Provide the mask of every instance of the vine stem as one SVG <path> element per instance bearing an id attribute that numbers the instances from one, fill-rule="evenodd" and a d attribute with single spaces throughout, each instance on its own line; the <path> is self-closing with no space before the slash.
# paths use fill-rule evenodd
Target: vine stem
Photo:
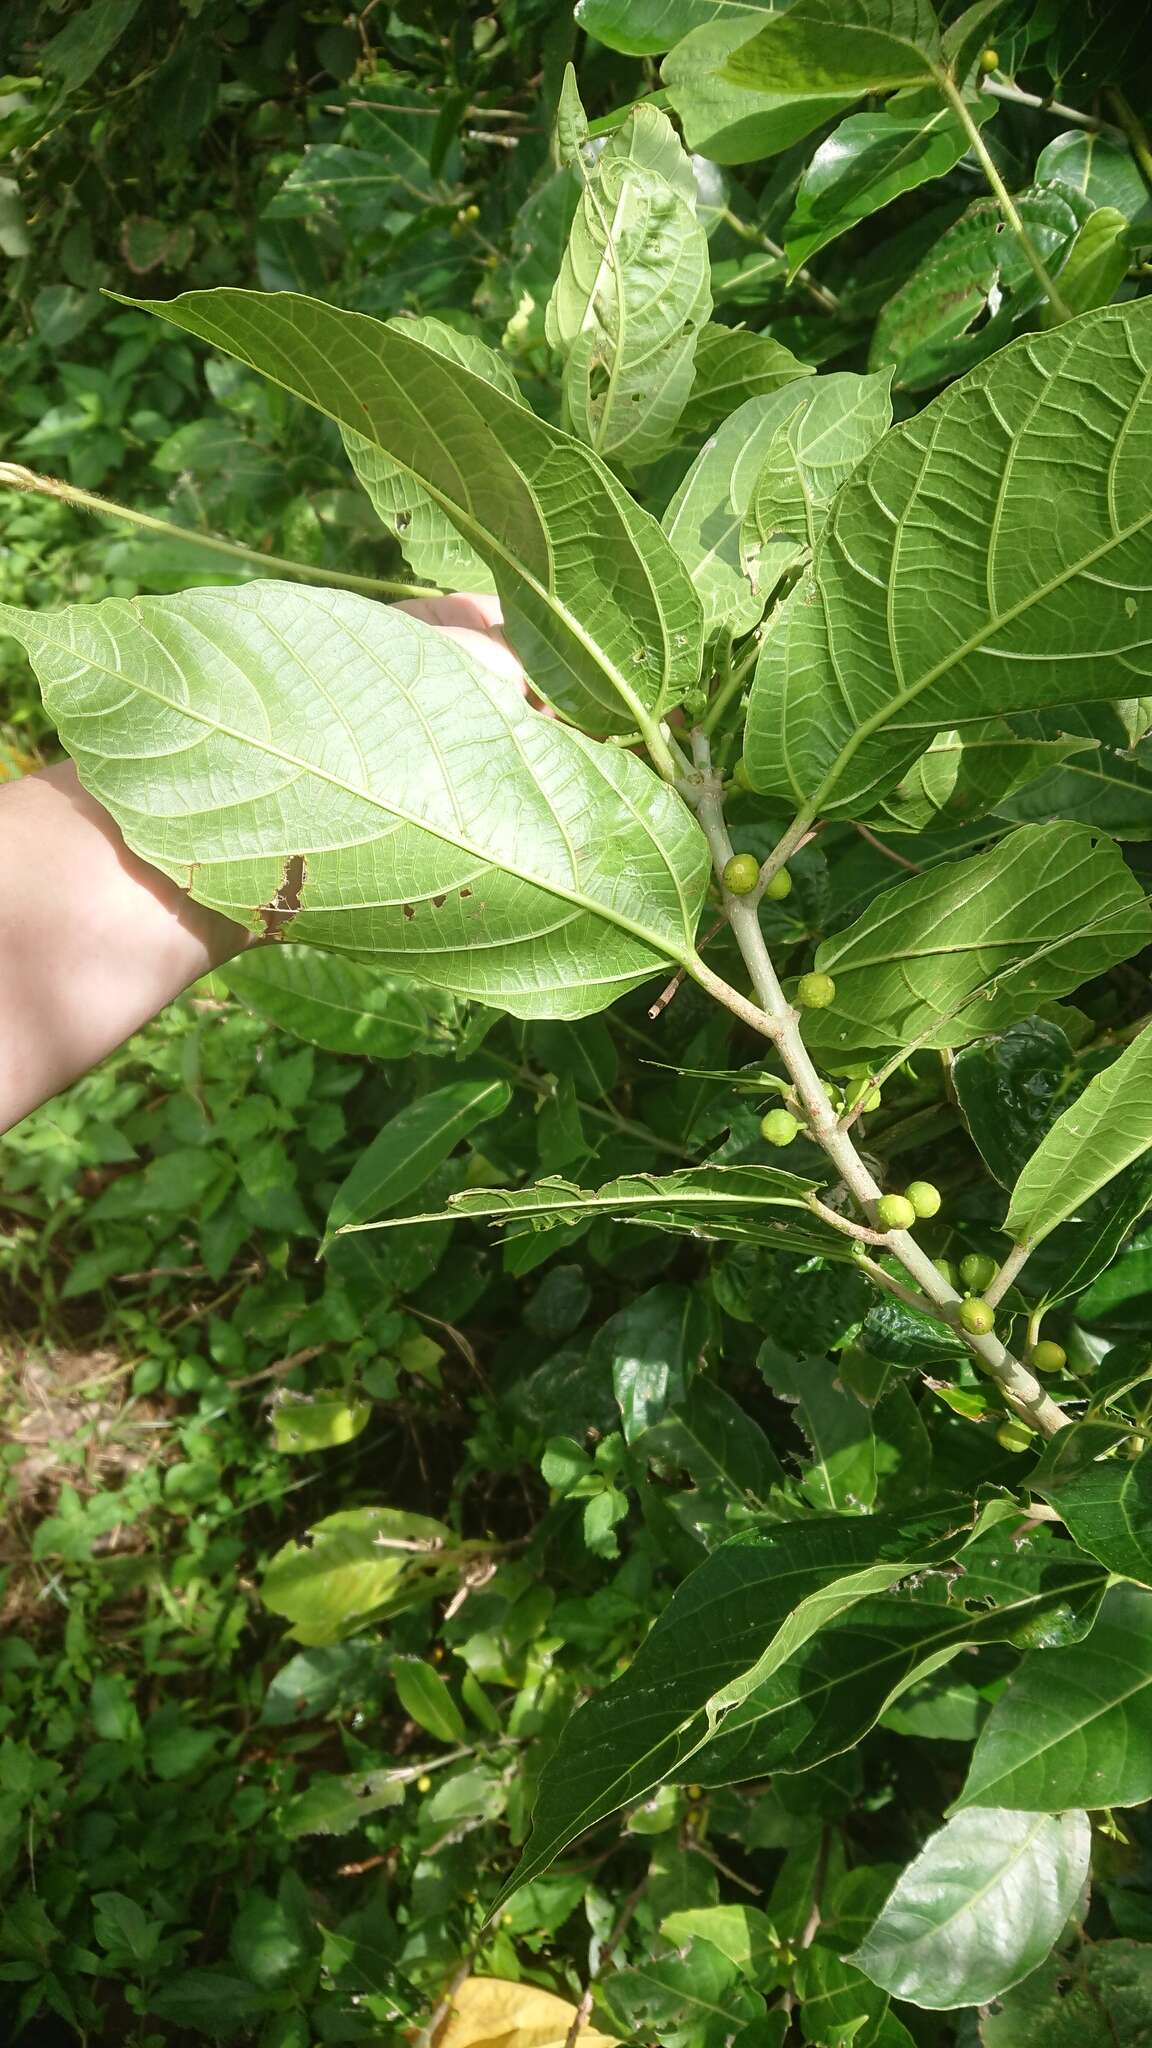
<path id="1" fill-rule="evenodd" d="M 829 1103 L 821 1080 L 800 1034 L 800 1014 L 788 1003 L 766 947 L 754 894 L 739 897 L 723 890 L 724 905 L 760 1007 L 752 1003 L 695 959 L 688 971 L 718 1000 L 773 1043 L 790 1077 L 811 1132 L 872 1227 L 879 1227 L 875 1207 L 883 1192 Z M 961 1329 L 955 1317 L 961 1298 L 908 1231 L 884 1232 L 885 1248 L 897 1258 L 935 1314 L 958 1331 L 984 1371 L 996 1382 L 1007 1404 L 1034 1429 L 1049 1437 L 1067 1425 L 1070 1419 L 1035 1378 L 993 1334 L 978 1336 Z M 705 834 L 718 878 L 733 851 L 724 818 L 722 786 L 712 771 L 709 737 L 699 728 L 691 735 L 695 776 L 681 784 Z"/>
<path id="2" fill-rule="evenodd" d="M 983 93 L 1000 101 L 1022 106 L 1044 113 L 1090 132 L 1119 137 L 1123 131 L 1114 125 L 1055 100 L 1045 99 L 1038 95 L 1026 91 L 1012 83 L 999 79 L 985 78 L 980 88 Z"/>
<path id="3" fill-rule="evenodd" d="M 1062 322 L 1072 317 L 1071 310 L 1061 296 L 1014 203 L 964 99 L 949 73 L 941 70 L 937 75 L 938 86 L 952 107 L 968 138 L 970 146 L 980 165 L 1006 222 L 1015 236 L 1025 257 L 1057 316 Z"/>
<path id="4" fill-rule="evenodd" d="M 299 580 L 351 590 L 368 596 L 389 599 L 435 598 L 444 595 L 437 587 L 368 577 L 330 570 L 265 553 L 152 515 L 104 498 L 57 479 L 46 477 L 16 464 L 0 463 L 0 487 L 41 495 L 105 516 L 126 522 L 169 539 L 185 542 L 258 565 L 264 571 L 279 571 Z"/>

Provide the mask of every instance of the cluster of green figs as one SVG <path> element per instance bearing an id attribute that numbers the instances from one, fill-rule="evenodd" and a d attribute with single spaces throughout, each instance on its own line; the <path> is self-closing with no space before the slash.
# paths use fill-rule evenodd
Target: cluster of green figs
<path id="1" fill-rule="evenodd" d="M 972 1252 L 961 1259 L 957 1269 L 947 1258 L 934 1259 L 933 1264 L 949 1286 L 965 1290 L 956 1308 L 956 1318 L 963 1331 L 978 1338 L 994 1332 L 995 1308 L 984 1296 L 1000 1269 L 991 1254 Z M 911 1230 L 918 1221 L 935 1217 L 943 1206 L 940 1190 L 928 1181 L 914 1180 L 902 1191 L 882 1194 L 872 1211 L 876 1227 L 885 1233 Z M 754 853 L 734 853 L 723 868 L 721 879 L 725 890 L 738 898 L 758 891 L 769 900 L 782 901 L 792 892 L 792 876 L 782 866 L 761 886 L 761 866 Z M 792 996 L 800 1009 L 825 1009 L 835 1001 L 836 987 L 831 975 L 812 971 L 798 978 Z M 761 1136 L 776 1149 L 790 1145 L 803 1129 L 802 1122 L 786 1108 L 769 1108 L 760 1121 Z M 1029 1348 L 1028 1363 L 1042 1374 L 1061 1371 L 1066 1363 L 1066 1351 L 1055 1341 L 1037 1340 Z M 832 1106 L 873 1111 L 880 1106 L 880 1091 L 865 1082 L 866 1098 L 860 1102 L 859 1092 L 846 1102 L 831 1082 L 822 1083 Z M 1015 1418 L 1009 1418 L 996 1433 L 1004 1448 L 1022 1451 L 1031 1440 L 1033 1432 Z"/>

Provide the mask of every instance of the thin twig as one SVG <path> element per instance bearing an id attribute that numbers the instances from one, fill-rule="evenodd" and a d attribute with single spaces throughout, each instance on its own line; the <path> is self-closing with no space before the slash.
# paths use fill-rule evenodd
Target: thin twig
<path id="1" fill-rule="evenodd" d="M 1013 1284 L 1027 1261 L 1033 1249 L 1032 1245 L 1016 1243 L 1000 1266 L 998 1272 L 983 1292 L 984 1299 L 994 1308 Z"/>
<path id="2" fill-rule="evenodd" d="M 814 1195 L 809 1195 L 806 1199 L 808 1207 L 818 1216 L 836 1230 L 858 1242 L 885 1246 L 888 1234 L 859 1224 L 844 1216 Z"/>
<path id="3" fill-rule="evenodd" d="M 203 547 L 254 564 L 266 573 L 279 572 L 298 580 L 345 589 L 384 599 L 436 598 L 444 594 L 436 587 L 343 573 L 268 554 L 131 508 L 11 463 L 0 463 L 0 486 L 45 496 L 81 509 L 130 523 L 168 539 Z"/>
<path id="4" fill-rule="evenodd" d="M 667 984 L 647 1012 L 649 1019 L 655 1021 L 669 1005 L 675 996 L 687 975 L 687 968 L 681 967 Z M 727 915 L 722 915 L 714 924 L 699 943 L 700 950 L 711 942 L 728 923 Z"/>
<path id="5" fill-rule="evenodd" d="M 1111 124 L 1059 102 L 1026 91 L 1011 83 L 994 78 L 988 78 L 982 81 L 981 90 L 989 96 L 1001 101 L 1026 107 L 1045 113 L 1091 132 L 1096 132 L 1119 137 L 1122 131 Z"/>
<path id="6" fill-rule="evenodd" d="M 877 851 L 890 861 L 916 876 L 924 871 L 921 866 L 899 853 L 884 842 L 864 824 L 854 820 L 856 832 Z"/>

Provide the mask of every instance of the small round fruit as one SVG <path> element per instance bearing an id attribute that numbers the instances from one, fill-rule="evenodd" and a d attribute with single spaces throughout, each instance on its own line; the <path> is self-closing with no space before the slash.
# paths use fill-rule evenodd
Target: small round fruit
<path id="1" fill-rule="evenodd" d="M 1016 1418 L 1009 1418 L 999 1425 L 996 1431 L 996 1440 L 1003 1449 L 1017 1453 L 1025 1451 L 1031 1446 L 1034 1432 L 1021 1420 Z"/>
<path id="2" fill-rule="evenodd" d="M 416 1788 L 419 1793 L 426 1794 L 432 1790 L 432 1779 L 428 1775 L 424 1774 L 416 1779 Z"/>
<path id="3" fill-rule="evenodd" d="M 770 900 L 783 901 L 790 895 L 793 885 L 793 880 L 787 867 L 780 867 L 765 886 L 764 894 Z"/>
<path id="4" fill-rule="evenodd" d="M 961 1301 L 957 1311 L 958 1319 L 963 1329 L 972 1335 L 987 1335 L 993 1330 L 995 1323 L 995 1313 L 993 1308 L 984 1298 L 977 1296 L 970 1296 Z"/>
<path id="5" fill-rule="evenodd" d="M 972 1253 L 965 1256 L 960 1262 L 960 1275 L 966 1286 L 975 1292 L 981 1292 L 991 1283 L 998 1271 L 997 1262 L 989 1254 L 979 1253 Z"/>
<path id="6" fill-rule="evenodd" d="M 760 1131 L 766 1142 L 776 1147 L 782 1148 L 791 1144 L 797 1135 L 801 1127 L 797 1119 L 784 1109 L 777 1108 L 769 1111 L 761 1118 Z"/>
<path id="7" fill-rule="evenodd" d="M 753 853 L 734 853 L 724 866 L 721 878 L 724 888 L 733 895 L 747 895 L 756 888 L 759 877 L 759 863 Z"/>
<path id="8" fill-rule="evenodd" d="M 907 1185 L 905 1192 L 906 1198 L 912 1205 L 917 1217 L 924 1219 L 932 1218 L 938 1213 L 942 1205 L 941 1194 L 934 1184 L 918 1180 Z"/>
<path id="9" fill-rule="evenodd" d="M 828 974 L 813 972 L 801 976 L 796 986 L 796 999 L 801 1008 L 823 1009 L 831 1006 L 835 999 L 836 991 L 835 982 Z"/>
<path id="10" fill-rule="evenodd" d="M 916 1210 L 906 1197 L 894 1194 L 886 1194 L 879 1199 L 876 1206 L 876 1218 L 881 1229 L 889 1231 L 910 1229 L 916 1220 Z"/>
<path id="11" fill-rule="evenodd" d="M 1051 1340 L 1040 1340 L 1032 1348 L 1029 1355 L 1029 1360 L 1034 1369 L 1043 1373 L 1054 1373 L 1062 1370 L 1067 1363 L 1067 1354 L 1061 1345 Z"/>
<path id="12" fill-rule="evenodd" d="M 980 68 L 987 76 L 995 73 L 1000 67 L 1000 54 L 994 47 L 987 47 L 982 53 L 980 59 Z"/>
<path id="13" fill-rule="evenodd" d="M 956 1273 L 952 1262 L 946 1258 L 933 1259 L 933 1265 L 943 1281 L 949 1286 L 955 1288 L 956 1284 Z"/>

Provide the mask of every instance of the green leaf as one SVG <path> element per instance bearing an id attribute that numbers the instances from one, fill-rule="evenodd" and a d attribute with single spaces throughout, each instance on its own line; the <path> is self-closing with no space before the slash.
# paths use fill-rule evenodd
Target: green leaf
<path id="1" fill-rule="evenodd" d="M 710 1329 L 706 1310 L 698 1292 L 678 1284 L 662 1282 L 617 1312 L 596 1334 L 590 1352 L 595 1361 L 608 1363 L 626 1442 L 630 1443 L 684 1401 Z"/>
<path id="2" fill-rule="evenodd" d="M 1078 699 L 1107 699 L 1152 672 L 1152 636 L 1140 623 L 1148 528 L 1152 521 L 1152 473 L 1136 452 L 1152 415 L 1145 356 L 1152 360 L 1152 307 L 1144 302 L 1087 314 L 1048 335 L 1025 338 L 974 372 L 884 439 L 843 487 L 818 545 L 811 574 L 774 614 L 759 663 L 749 713 L 745 760 L 755 787 L 825 814 L 852 815 L 894 786 L 936 733 L 966 720 Z M 1067 462 L 1060 437 L 1070 419 L 1076 421 L 1078 461 Z"/>
<path id="3" fill-rule="evenodd" d="M 385 527 L 395 536 L 414 575 L 454 591 L 489 592 L 493 586 L 493 569 L 461 535 L 441 501 L 431 495 L 375 441 L 344 426 L 342 436 L 350 462 Z M 480 379 L 514 403 L 524 406 L 516 379 L 503 357 L 477 336 L 456 329 L 437 319 L 404 315 L 385 324 Z"/>
<path id="4" fill-rule="evenodd" d="M 1082 1467 L 1037 1474 L 1033 1488 L 1057 1508 L 1074 1543 L 1115 1572 L 1143 1584 L 1152 1586 L 1152 1454 L 1146 1451 L 1133 1461 L 1108 1456 Z M 1115 1444 L 1115 1431 L 1107 1441 Z"/>
<path id="5" fill-rule="evenodd" d="M 1064 1562 L 1054 1546 L 1018 1568 L 1016 1558 L 999 1556 L 987 1605 L 965 1598 L 966 1578 L 947 1596 L 931 1578 L 922 1590 L 881 1593 L 846 1606 L 742 1699 L 711 1743 L 683 1768 L 705 1784 L 717 1785 L 784 1772 L 806 1772 L 853 1748 L 914 1683 L 948 1667 L 954 1659 L 989 1645 L 1075 1642 L 1091 1628 L 1108 1579 L 1088 1561 Z M 966 1567 L 979 1555 L 970 1550 L 962 1557 Z"/>
<path id="6" fill-rule="evenodd" d="M 402 1706 L 407 1715 L 421 1727 L 441 1741 L 451 1744 L 467 1741 L 467 1732 L 463 1718 L 444 1680 L 434 1666 L 417 1657 L 401 1656 L 392 1661 L 392 1677 Z"/>
<path id="7" fill-rule="evenodd" d="M 1133 1587 L 1118 1587 L 1109 1594 L 1088 1640 L 1065 1649 L 1029 1652 L 995 1703 L 977 1741 L 964 1787 L 954 1810 L 986 1806 L 1056 1813 L 1078 1806 L 1105 1807 L 1137 1805 L 1152 1797 L 1152 1593 Z"/>
<path id="8" fill-rule="evenodd" d="M 58 79 L 63 92 L 70 93 L 84 85 L 114 48 L 139 10 L 141 0 L 91 0 L 39 48 L 39 66 L 51 77 Z"/>
<path id="9" fill-rule="evenodd" d="M 1035 1245 L 1071 1216 L 1100 1189 L 1152 1147 L 1152 1030 L 1145 1030 L 1121 1054 L 1115 1062 L 1093 1078 L 1083 1092 L 1049 1130 L 1015 1182 L 1004 1228 L 1017 1242 Z"/>
<path id="10" fill-rule="evenodd" d="M 888 376 L 858 378 L 834 374 L 822 377 L 802 394 L 797 410 L 774 431 L 743 521 L 740 538 L 740 561 L 758 594 L 766 601 L 782 574 L 801 561 L 814 546 L 835 494 L 892 423 Z"/>
<path id="11" fill-rule="evenodd" d="M 953 1064 L 952 1077 L 956 1096 L 972 1136 L 990 1172 L 1005 1188 L 1010 1188 L 1056 1118 L 1069 1090 L 1078 1087 L 1082 1077 L 1067 1037 L 1059 1025 L 1041 1016 L 1028 1016 L 999 1038 L 988 1038 L 963 1050 Z"/>
<path id="12" fill-rule="evenodd" d="M 722 17 L 695 27 L 672 49 L 661 67 L 669 105 L 680 119 L 687 148 L 721 164 L 742 164 L 781 152 L 823 123 L 845 111 L 860 94 L 837 91 L 812 94 L 772 88 L 752 89 L 746 80 L 735 81 L 728 75 L 728 62 L 749 36 L 750 21 L 741 11 L 733 16 L 726 8 Z"/>
<path id="13" fill-rule="evenodd" d="M 502 1114 L 511 1099 L 512 1090 L 505 1081 L 459 1081 L 418 1097 L 404 1107 L 381 1129 L 340 1186 L 332 1202 L 327 1219 L 325 1242 L 349 1225 L 361 1225 L 405 1201 L 477 1126 Z"/>
<path id="14" fill-rule="evenodd" d="M 656 109 L 642 106 L 612 135 L 592 165 L 582 165 L 584 188 L 544 322 L 547 340 L 567 358 L 563 383 L 566 421 L 603 458 L 637 464 L 650 460 L 666 446 L 692 387 L 697 337 L 711 310 L 708 239 L 696 211 L 696 186 L 689 160 L 667 118 Z"/>
<path id="15" fill-rule="evenodd" d="M 697 1938 L 709 1942 L 745 1976 L 762 1983 L 772 1972 L 779 1959 L 779 1945 L 772 1922 L 758 1908 L 741 1904 L 680 1909 L 666 1916 L 660 1924 L 660 1934 L 678 1947 Z"/>
<path id="16" fill-rule="evenodd" d="M 763 15 L 772 12 L 774 0 L 578 0 L 575 12 L 578 25 L 589 35 L 613 49 L 632 56 L 658 55 L 672 48 L 694 28 L 734 13 L 747 20 L 750 30 Z"/>
<path id="17" fill-rule="evenodd" d="M 914 1565 L 955 1548 L 957 1513 L 942 1512 L 905 1525 L 885 1517 L 817 1517 L 739 1538 L 721 1546 L 679 1587 L 621 1679 L 573 1714 L 543 1772 L 528 1846 L 510 1889 L 517 1889 L 544 1868 L 574 1837 L 619 1808 L 636 1802 L 695 1756 L 733 1708 L 839 1611 L 904 1576 Z"/>
<path id="18" fill-rule="evenodd" d="M 320 1772 L 313 1775 L 303 1790 L 288 1800 L 282 1810 L 281 1823 L 285 1836 L 291 1841 L 310 1835 L 341 1836 L 360 1826 L 374 1814 L 403 1804 L 405 1783 L 387 1770 L 373 1770 L 342 1776 Z"/>
<path id="19" fill-rule="evenodd" d="M 793 276 L 823 247 L 903 194 L 930 180 L 946 175 L 969 149 L 969 138 L 954 110 L 933 91 L 925 90 L 895 97 L 876 112 L 849 116 L 818 149 L 803 174 L 784 239 Z M 979 95 L 968 109 L 980 126 L 996 111 L 996 101 Z"/>
<path id="20" fill-rule="evenodd" d="M 1021 787 L 997 797 L 989 808 L 1013 822 L 1058 818 L 1083 823 L 1122 841 L 1141 842 L 1152 840 L 1152 769 L 1145 758 L 1131 758 L 1106 745 L 1067 743 L 1076 748 L 1074 758 L 1055 763 L 1037 778 L 1029 774 Z"/>
<path id="21" fill-rule="evenodd" d="M 1129 227 L 1124 215 L 1115 209 L 1103 207 L 1093 212 L 1080 228 L 1063 264 L 1060 274 L 1060 296 L 1066 309 L 1075 314 L 1108 304 L 1126 275 L 1131 259 Z M 1042 325 L 1057 325 L 1060 317 L 1049 304 Z"/>
<path id="22" fill-rule="evenodd" d="M 883 799 L 875 814 L 886 830 L 917 832 L 964 823 L 994 814 L 1020 822 L 1049 821 L 1055 816 L 1109 828 L 1104 820 L 1036 797 L 1037 790 L 1052 791 L 1071 755 L 1078 758 L 1067 772 L 1074 783 L 1081 760 L 1094 761 L 1101 751 L 1082 738 L 1036 739 L 1022 737 L 1005 720 L 991 719 L 939 734 L 895 790 Z"/>
<path id="23" fill-rule="evenodd" d="M 681 434 L 708 434 L 748 399 L 765 397 L 800 378 L 814 374 L 813 366 L 799 360 L 790 350 L 766 334 L 710 323 L 702 328 L 697 345 L 692 387 L 679 423 Z"/>
<path id="24" fill-rule="evenodd" d="M 746 88 L 790 93 L 801 101 L 832 93 L 858 95 L 932 80 L 939 53 L 938 24 L 929 0 L 796 0 L 785 12 L 774 14 L 757 33 L 734 49 L 725 67 L 725 77 Z"/>
<path id="25" fill-rule="evenodd" d="M 696 1380 L 684 1400 L 634 1439 L 636 1451 L 647 1460 L 687 1471 L 699 1487 L 714 1490 L 754 1511 L 764 1509 L 775 1487 L 783 1487 L 786 1477 L 767 1435 L 746 1411 L 713 1381 L 703 1378 Z"/>
<path id="26" fill-rule="evenodd" d="M 519 691 L 434 628 L 347 593 L 259 581 L 233 590 L 85 606 L 54 614 L 0 610 L 0 625 L 19 636 L 37 669 L 47 705 L 86 785 L 118 821 L 132 850 L 245 927 L 373 956 L 386 971 L 406 972 L 523 1014 L 581 1016 L 658 971 L 666 958 L 691 958 L 691 936 L 707 880 L 707 844 L 680 800 L 626 750 L 603 747 L 532 711 Z"/>
<path id="27" fill-rule="evenodd" d="M 633 2035 L 659 2039 L 663 2048 L 725 2048 L 746 2029 L 754 2036 L 755 2023 L 764 2015 L 764 1998 L 745 1980 L 740 1968 L 707 1939 L 690 1939 L 682 1953 L 614 1970 L 608 1977 L 601 1997 L 612 2024 Z"/>
<path id="28" fill-rule="evenodd" d="M 801 1490 L 814 1507 L 829 1512 L 858 1512 L 875 1504 L 877 1485 L 877 1449 L 869 1409 L 837 1380 L 832 1362 L 821 1357 L 798 1360 L 768 1341 L 761 1349 L 757 1362 L 759 1371 L 779 1399 L 796 1405 L 797 1419 L 812 1452 L 812 1462 L 806 1466 Z"/>
<path id="29" fill-rule="evenodd" d="M 663 1176 L 640 1174 L 621 1177 L 598 1188 L 584 1188 L 555 1177 L 518 1189 L 465 1189 L 451 1197 L 445 1209 L 427 1214 L 386 1219 L 371 1227 L 383 1229 L 443 1220 L 483 1219 L 508 1228 L 512 1237 L 601 1214 L 690 1232 L 778 1245 L 780 1249 L 820 1250 L 835 1256 L 845 1240 L 809 1216 L 806 1197 L 816 1184 L 772 1167 L 703 1167 L 688 1168 Z"/>
<path id="30" fill-rule="evenodd" d="M 932 2011 L 986 2003 L 1019 1981 L 1046 1958 L 1074 1907 L 1090 1867 L 1091 1831 L 1086 1813 L 1077 1810 L 1057 1816 L 983 1808 L 959 1814 L 934 1836 L 902 1875 L 878 1919 L 851 1960 L 871 1979 L 893 1994 Z"/>
<path id="31" fill-rule="evenodd" d="M 1009 339 L 1021 318 L 1041 303 L 1044 294 L 1018 239 L 1007 230 L 995 199 L 979 199 L 947 229 L 883 308 L 874 329 L 869 355 L 870 368 L 892 365 L 896 388 L 916 392 L 975 367 Z M 1086 205 L 1069 186 L 1036 187 L 1015 196 L 1015 207 L 1050 276 L 1058 275 L 1085 217 Z"/>
<path id="32" fill-rule="evenodd" d="M 366 1400 L 346 1399 L 338 1395 L 301 1396 L 287 1394 L 273 1412 L 273 1427 L 275 1447 L 279 1453 L 290 1454 L 328 1449 L 355 1440 L 367 1426 L 372 1414 L 372 1403 Z"/>
<path id="33" fill-rule="evenodd" d="M 508 634 L 540 691 L 576 722 L 600 734 L 645 725 L 696 685 L 700 666 L 699 609 L 693 591 L 657 527 L 590 452 L 478 377 L 399 329 L 306 297 L 220 288 L 140 305 L 256 369 L 382 450 L 440 506 L 462 537 L 488 565 L 503 604 Z M 463 469 L 457 458 L 465 447 L 474 451 Z"/>
<path id="34" fill-rule="evenodd" d="M 980 2028 L 983 2048 L 1087 2048 L 1145 2048 L 1152 2037 L 1152 1994 L 1147 1943 L 1123 1940 L 1088 1941 L 1068 1955 L 1055 1955 L 1005 1998 L 997 2011 L 984 2017 Z"/>
<path id="35" fill-rule="evenodd" d="M 417 991 L 409 980 L 390 979 L 366 963 L 303 946 L 283 944 L 248 951 L 219 971 L 228 989 L 248 1007 L 307 1042 L 330 1051 L 389 1061 L 436 1049 L 437 1023 L 444 1032 L 445 1050 L 449 1041 L 446 1028 L 456 1006 L 434 990 Z"/>
<path id="36" fill-rule="evenodd" d="M 1096 207 L 1118 210 L 1132 226 L 1147 231 L 1152 229 L 1152 196 L 1126 143 L 1107 134 L 1074 128 L 1054 138 L 1041 152 L 1036 161 L 1035 180 L 1037 184 L 1058 181 L 1075 189 Z"/>
<path id="37" fill-rule="evenodd" d="M 956 1046 L 1004 1027 L 1140 949 L 1152 935 L 1152 918 L 1141 888 L 1116 848 L 1080 827 L 1034 826 L 1021 828 L 980 855 L 933 869 L 882 892 L 849 930 L 822 941 L 815 954 L 817 970 L 831 974 L 837 987 L 834 1006 L 805 1018 L 805 1040 L 824 1054 L 919 1043 L 938 1048 Z"/>
<path id="38" fill-rule="evenodd" d="M 372 1621 L 436 1597 L 443 1587 L 456 1584 L 463 1559 L 482 1551 L 483 1545 L 461 1544 L 444 1525 L 431 1519 L 388 1508 L 355 1508 L 327 1517 L 310 1529 L 305 1543 L 288 1542 L 269 1560 L 260 1589 L 266 1608 L 292 1622 L 292 1636 L 307 1648 L 335 1644 Z"/>
<path id="39" fill-rule="evenodd" d="M 828 498 L 889 423 L 886 379 L 834 374 L 745 401 L 713 434 L 690 468 L 663 516 L 663 529 L 689 571 L 703 601 L 706 635 L 724 628 L 743 634 L 758 622 L 772 585 L 765 564 L 748 564 L 745 529 L 765 466 L 771 464 L 760 521 L 773 534 L 772 517 L 778 511 L 787 531 L 808 535 L 810 518 L 817 522 Z"/>

